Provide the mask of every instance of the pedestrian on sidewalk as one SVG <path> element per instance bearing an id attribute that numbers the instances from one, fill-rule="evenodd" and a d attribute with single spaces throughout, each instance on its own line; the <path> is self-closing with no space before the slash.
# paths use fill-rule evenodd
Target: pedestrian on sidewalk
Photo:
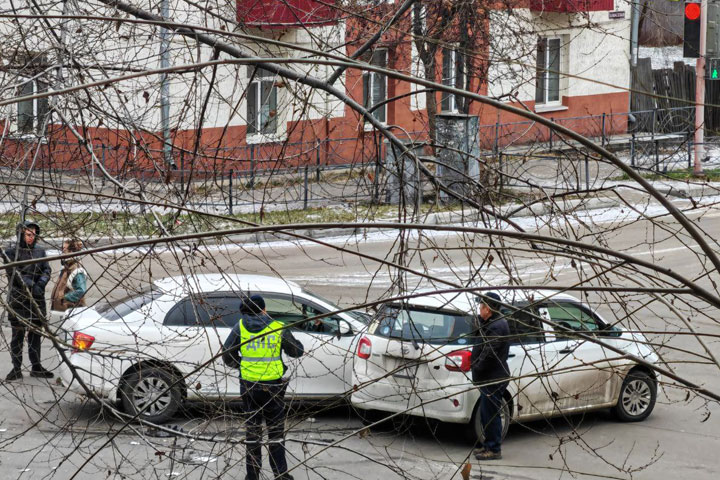
<path id="1" fill-rule="evenodd" d="M 501 449 L 503 426 L 501 412 L 509 377 L 509 367 L 507 362 L 509 351 L 509 327 L 507 322 L 500 313 L 502 303 L 499 295 L 493 292 L 488 292 L 481 296 L 478 315 L 479 325 L 479 340 L 473 347 L 471 354 L 471 370 L 473 383 L 480 386 L 480 414 L 484 432 L 484 437 L 481 447 L 475 453 L 475 457 L 479 460 L 494 460 L 502 458 Z"/>
<path id="2" fill-rule="evenodd" d="M 64 312 L 69 309 L 78 307 L 85 306 L 85 301 L 84 296 L 87 289 L 87 274 L 80 262 L 79 257 L 74 257 L 62 260 L 63 269 L 53 290 L 51 298 L 51 310 Z M 81 241 L 76 239 L 64 240 L 62 252 L 64 254 L 82 251 L 83 246 Z"/>
<path id="3" fill-rule="evenodd" d="M 12 336 L 10 348 L 13 368 L 6 377 L 6 382 L 22 378 L 22 354 L 24 339 L 27 333 L 28 343 L 28 353 L 31 364 L 30 376 L 42 378 L 52 378 L 54 374 L 41 366 L 41 344 L 42 332 L 46 329 L 47 315 L 45 295 L 45 288 L 50 279 L 51 269 L 47 261 L 43 261 L 7 269 L 9 294 L 8 299 L 8 317 L 12 330 Z M 18 225 L 18 243 L 10 246 L 4 251 L 3 259 L 5 263 L 45 258 L 45 249 L 36 245 L 40 235 L 40 225 L 31 221 L 26 221 Z"/>
<path id="4" fill-rule="evenodd" d="M 267 315 L 263 296 L 253 295 L 244 301 L 241 307 L 241 317 L 226 340 L 223 347 L 223 360 L 228 366 L 240 367 L 240 389 L 246 416 L 246 480 L 259 480 L 262 464 L 262 422 L 264 418 L 268 432 L 268 446 L 270 457 L 270 463 L 275 479 L 292 480 L 292 476 L 288 473 L 284 441 L 286 410 L 284 398 L 287 382 L 283 377 L 287 369 L 282 360 L 281 351 L 293 358 L 300 357 L 304 352 L 304 347 L 281 322 L 274 320 Z"/>

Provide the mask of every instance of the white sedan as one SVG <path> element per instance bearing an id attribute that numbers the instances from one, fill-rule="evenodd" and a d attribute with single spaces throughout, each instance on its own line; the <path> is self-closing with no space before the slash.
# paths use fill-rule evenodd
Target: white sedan
<path id="1" fill-rule="evenodd" d="M 350 386 L 353 356 L 359 333 L 365 332 L 368 316 L 359 312 L 336 313 L 312 322 L 304 320 L 339 310 L 337 306 L 305 290 L 297 284 L 277 278 L 254 275 L 203 274 L 190 277 L 175 277 L 158 280 L 143 291 L 112 304 L 68 312 L 61 327 L 73 348 L 66 351 L 71 366 L 61 362 L 61 378 L 77 393 L 85 393 L 79 382 L 73 379 L 72 369 L 88 387 L 101 397 L 120 400 L 125 411 L 158 424 L 171 418 L 184 400 L 231 399 L 240 395 L 238 370 L 225 366 L 220 355 L 223 342 L 240 318 L 239 307 L 245 295 L 260 294 L 264 297 L 267 312 L 272 318 L 292 326 L 294 336 L 304 344 L 305 355 L 297 359 L 284 358 L 290 379 L 286 395 L 293 399 L 314 399 L 345 398 Z"/>
<path id="2" fill-rule="evenodd" d="M 502 411 L 504 436 L 511 421 L 525 421 L 602 408 L 612 408 L 619 419 L 625 421 L 641 421 L 653 411 L 659 378 L 652 368 L 627 358 L 624 352 L 651 364 L 658 359 L 642 335 L 626 331 L 602 319 L 599 314 L 569 295 L 548 291 L 496 291 L 509 307 L 502 312 L 509 324 L 511 337 L 508 361 L 511 377 Z M 469 425 L 472 435 L 482 439 L 483 431 L 479 416 L 479 390 L 472 383 L 470 373 L 470 357 L 475 338 L 475 297 L 468 295 L 443 295 L 435 294 L 412 299 L 403 303 L 389 303 L 381 306 L 358 345 L 354 369 L 352 403 L 360 412 L 375 411 L 402 413 Z M 597 339 L 609 347 L 619 349 L 622 353 L 583 338 L 578 333 Z"/>

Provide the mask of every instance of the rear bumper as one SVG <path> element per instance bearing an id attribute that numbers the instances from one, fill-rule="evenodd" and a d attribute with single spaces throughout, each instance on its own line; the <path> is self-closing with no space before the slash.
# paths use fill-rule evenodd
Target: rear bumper
<path id="1" fill-rule="evenodd" d="M 382 379 L 376 381 L 356 374 L 354 378 L 354 385 L 350 403 L 356 408 L 364 410 L 376 410 L 394 413 L 402 413 L 452 423 L 468 423 L 472 418 L 474 408 L 479 398 L 479 392 L 469 384 L 452 385 L 423 392 L 422 389 L 414 390 L 411 386 L 399 393 L 398 385 Z"/>
<path id="2" fill-rule="evenodd" d="M 83 352 L 74 352 L 65 349 L 65 353 L 71 365 L 61 361 L 59 368 L 59 375 L 63 382 L 72 392 L 83 395 L 88 394 L 81 384 L 81 381 L 89 390 L 100 397 L 115 400 L 117 396 L 122 364 L 121 360 L 100 357 Z"/>

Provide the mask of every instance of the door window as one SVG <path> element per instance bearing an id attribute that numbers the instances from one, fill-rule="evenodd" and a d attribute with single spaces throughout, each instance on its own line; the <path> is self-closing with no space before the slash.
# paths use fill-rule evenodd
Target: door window
<path id="1" fill-rule="evenodd" d="M 292 296 L 280 295 L 267 295 L 263 295 L 266 306 L 266 310 L 269 316 L 274 319 L 292 327 L 294 329 L 311 333 L 317 333 L 331 335 L 336 335 L 340 327 L 340 322 L 345 322 L 338 317 L 334 316 L 317 319 L 312 318 L 329 312 L 325 309 L 318 306 L 309 301 Z"/>
<path id="2" fill-rule="evenodd" d="M 523 309 L 516 310 L 504 309 L 500 312 L 504 315 L 507 320 L 511 338 L 510 341 L 511 344 L 530 344 L 543 342 L 545 340 L 544 333 L 544 328 L 541 321 L 537 317 L 537 313 L 531 310 Z"/>
<path id="3" fill-rule="evenodd" d="M 572 331 L 585 332 L 594 332 L 600 329 L 598 322 L 594 315 L 588 310 L 578 304 L 567 302 L 560 302 L 556 303 L 550 303 L 545 306 L 552 322 L 563 328 L 555 328 L 555 334 L 557 338 L 568 338 Z"/>
<path id="4" fill-rule="evenodd" d="M 231 328 L 240 320 L 240 306 L 242 302 L 242 298 L 235 296 L 211 296 L 207 297 L 193 296 L 182 300 L 169 311 L 163 323 L 167 326 L 198 326 L 222 328 Z"/>

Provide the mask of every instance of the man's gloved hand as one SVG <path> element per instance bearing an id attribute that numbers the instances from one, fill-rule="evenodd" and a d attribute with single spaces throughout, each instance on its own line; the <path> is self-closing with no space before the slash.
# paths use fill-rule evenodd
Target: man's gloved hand
<path id="1" fill-rule="evenodd" d="M 32 289 L 33 296 L 38 297 L 44 297 L 44 288 L 39 285 L 35 284 Z"/>

